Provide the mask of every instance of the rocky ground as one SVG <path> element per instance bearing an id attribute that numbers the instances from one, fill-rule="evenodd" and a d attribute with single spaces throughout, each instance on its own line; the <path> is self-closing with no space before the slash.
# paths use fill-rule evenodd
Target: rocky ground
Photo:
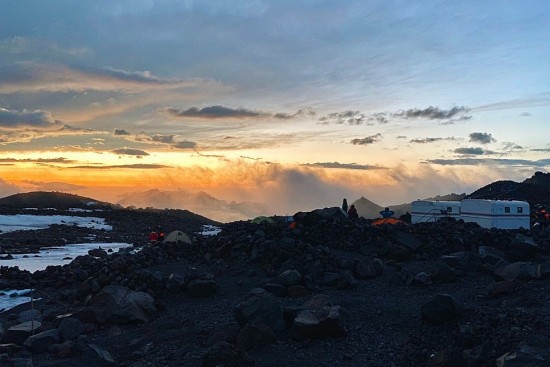
<path id="1" fill-rule="evenodd" d="M 1 288 L 34 288 L 48 295 L 35 303 L 33 311 L 25 304 L 0 315 L 0 366 L 281 366 L 296 364 L 303 366 L 550 366 L 550 269 L 549 265 L 550 232 L 487 230 L 472 224 L 455 222 L 417 225 L 372 226 L 368 220 L 351 221 L 337 208 L 297 214 L 298 224 L 294 229 L 284 222 L 253 224 L 245 221 L 225 224 L 221 233 L 213 237 L 194 236 L 193 244 L 167 243 L 143 246 L 155 216 L 148 216 L 142 221 L 137 213 L 108 214 L 115 231 L 96 234 L 115 241 L 128 240 L 142 250 L 134 254 L 129 250 L 110 255 L 99 249 L 62 267 L 54 267 L 32 274 L 12 268 L 0 267 Z M 28 238 L 57 238 L 55 227 L 38 235 L 29 232 L 17 234 L 21 244 Z M 183 228 L 182 221 L 163 218 L 166 230 Z"/>

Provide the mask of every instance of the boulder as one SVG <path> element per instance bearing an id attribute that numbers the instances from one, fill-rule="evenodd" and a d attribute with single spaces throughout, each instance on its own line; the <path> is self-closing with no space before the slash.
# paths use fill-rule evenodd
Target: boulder
<path id="1" fill-rule="evenodd" d="M 521 366 L 538 367 L 546 367 L 550 365 L 550 347 L 537 347 L 525 344 L 519 346 L 519 348 L 513 351 L 508 352 L 496 359 L 496 363 L 497 367 L 517 367 Z"/>
<path id="2" fill-rule="evenodd" d="M 41 331 L 41 323 L 37 321 L 31 322 L 33 321 L 26 321 L 28 322 L 21 323 L 11 327 L 7 331 L 5 337 L 3 341 L 5 343 L 10 343 L 21 344 L 30 336 L 34 333 Z"/>
<path id="3" fill-rule="evenodd" d="M 463 311 L 463 307 L 461 303 L 457 301 L 454 297 L 448 294 L 436 294 L 432 299 L 421 307 L 421 315 L 423 320 L 433 324 L 439 324 L 454 321 L 460 317 Z"/>
<path id="4" fill-rule="evenodd" d="M 315 310 L 306 310 L 300 311 L 294 320 L 292 327 L 289 334 L 293 339 L 300 340 L 330 337 L 341 337 L 346 335 L 346 331 L 342 324 L 341 319 L 342 308 L 339 306 L 326 306 Z"/>
<path id="5" fill-rule="evenodd" d="M 235 318 L 242 327 L 248 323 L 261 324 L 265 325 L 274 331 L 281 331 L 285 329 L 285 323 L 283 318 L 282 307 L 278 299 L 268 293 L 251 297 L 248 300 L 241 303 L 235 308 Z"/>
<path id="6" fill-rule="evenodd" d="M 507 252 L 511 260 L 519 261 L 532 259 L 536 257 L 540 254 L 540 249 L 535 243 L 532 238 L 524 236 L 520 234 L 516 234 L 515 238 L 513 239 L 508 247 Z"/>
<path id="7" fill-rule="evenodd" d="M 299 284 L 301 280 L 302 276 L 297 270 L 286 270 L 272 280 L 273 283 L 276 283 L 281 284 L 285 286 L 290 286 Z"/>
<path id="8" fill-rule="evenodd" d="M 59 336 L 62 341 L 74 340 L 80 335 L 84 332 L 84 326 L 80 320 L 73 318 L 68 317 L 63 319 L 60 323 L 58 327 Z"/>
<path id="9" fill-rule="evenodd" d="M 46 331 L 33 335 L 29 337 L 24 341 L 23 345 L 33 353 L 43 353 L 47 351 L 51 345 L 55 344 L 59 342 L 59 334 L 57 329 L 51 329 Z"/>
<path id="10" fill-rule="evenodd" d="M 479 268 L 481 264 L 481 261 L 478 255 L 468 251 L 464 251 L 441 256 L 441 260 L 452 268 L 462 270 L 466 272 L 476 272 Z"/>
<path id="11" fill-rule="evenodd" d="M 538 264 L 534 264 L 526 262 L 515 262 L 496 269 L 494 272 L 495 275 L 503 280 L 522 280 L 539 279 L 541 276 L 541 266 Z"/>
<path id="12" fill-rule="evenodd" d="M 105 323 L 106 322 L 133 323 L 140 322 L 144 323 L 150 321 L 156 313 L 155 301 L 149 294 L 142 292 L 136 292 L 121 286 L 107 286 L 98 294 L 92 299 L 89 306 L 73 315 L 83 322 Z"/>
<path id="13" fill-rule="evenodd" d="M 397 230 L 392 234 L 397 243 L 414 252 L 415 251 L 422 246 L 422 241 L 415 236 L 411 234 L 401 231 Z"/>

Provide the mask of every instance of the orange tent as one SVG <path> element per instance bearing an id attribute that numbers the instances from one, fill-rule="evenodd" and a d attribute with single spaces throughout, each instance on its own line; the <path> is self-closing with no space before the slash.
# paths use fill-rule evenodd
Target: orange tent
<path id="1" fill-rule="evenodd" d="M 406 223 L 398 219 L 393 218 L 389 217 L 390 218 L 380 218 L 375 220 L 370 224 L 375 225 L 381 225 L 386 224 L 393 225 L 401 223 L 399 224 L 406 224 Z"/>

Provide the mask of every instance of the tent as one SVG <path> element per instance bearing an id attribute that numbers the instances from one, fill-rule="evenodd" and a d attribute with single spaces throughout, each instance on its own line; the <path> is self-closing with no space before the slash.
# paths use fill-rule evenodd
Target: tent
<path id="1" fill-rule="evenodd" d="M 266 223 L 270 224 L 274 223 L 273 219 L 270 218 L 265 216 L 258 216 L 252 220 L 252 223 L 257 224 Z"/>
<path id="2" fill-rule="evenodd" d="M 400 224 L 406 225 L 406 223 L 398 219 L 393 218 L 389 217 L 391 218 L 380 218 L 375 220 L 370 224 L 379 226 L 380 225 L 387 224 L 391 225 Z"/>
<path id="3" fill-rule="evenodd" d="M 168 234 L 165 238 L 163 242 L 163 243 L 170 242 L 192 244 L 192 242 L 188 235 L 181 231 L 177 230 Z"/>

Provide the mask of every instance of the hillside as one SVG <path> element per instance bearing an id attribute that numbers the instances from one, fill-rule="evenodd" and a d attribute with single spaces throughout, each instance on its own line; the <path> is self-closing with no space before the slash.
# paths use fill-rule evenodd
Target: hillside
<path id="1" fill-rule="evenodd" d="M 38 191 L 36 192 L 20 193 L 5 197 L 0 199 L 0 207 L 4 209 L 16 209 L 35 208 L 40 209 L 51 208 L 55 208 L 59 210 L 66 210 L 70 208 L 95 209 L 102 209 L 111 208 L 114 206 L 109 203 L 100 201 L 90 198 L 72 194 L 57 192 L 48 192 Z"/>
<path id="2" fill-rule="evenodd" d="M 465 198 L 480 199 L 518 200 L 529 202 L 531 206 L 540 205 L 550 207 L 550 173 L 536 172 L 532 177 L 527 179 L 520 183 L 508 180 L 498 181 L 482 187 Z"/>

